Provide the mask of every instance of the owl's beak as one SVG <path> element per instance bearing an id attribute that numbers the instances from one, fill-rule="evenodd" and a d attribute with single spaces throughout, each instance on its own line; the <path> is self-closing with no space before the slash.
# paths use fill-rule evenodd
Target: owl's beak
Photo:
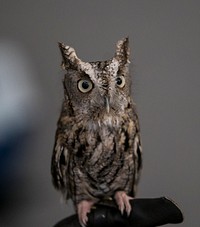
<path id="1" fill-rule="evenodd" d="M 107 113 L 111 112 L 110 111 L 110 104 L 109 97 L 105 97 L 105 105 Z"/>

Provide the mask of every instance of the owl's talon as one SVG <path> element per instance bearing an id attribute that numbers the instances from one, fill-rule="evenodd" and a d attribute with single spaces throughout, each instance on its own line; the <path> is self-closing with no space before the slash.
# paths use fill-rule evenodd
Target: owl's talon
<path id="1" fill-rule="evenodd" d="M 124 208 L 126 212 L 129 217 L 132 207 L 131 209 L 130 201 L 128 201 L 133 199 L 133 198 L 129 196 L 123 191 L 118 191 L 116 192 L 114 197 L 121 213 L 123 216 L 124 210 Z"/>
<path id="2" fill-rule="evenodd" d="M 90 213 L 92 207 L 94 203 L 93 201 L 84 200 L 82 201 L 79 203 L 78 202 L 77 209 L 77 210 L 79 221 L 82 227 L 85 227 L 87 225 L 88 219 L 87 214 Z"/>
<path id="3" fill-rule="evenodd" d="M 124 211 L 124 207 L 123 206 L 119 208 L 122 215 L 123 215 Z"/>

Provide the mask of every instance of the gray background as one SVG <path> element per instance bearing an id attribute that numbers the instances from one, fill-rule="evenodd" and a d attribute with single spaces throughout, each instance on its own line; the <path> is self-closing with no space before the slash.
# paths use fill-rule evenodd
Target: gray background
<path id="1" fill-rule="evenodd" d="M 26 59 L 29 63 L 30 73 L 35 89 L 36 103 L 31 112 L 35 116 L 32 135 L 26 142 L 16 161 L 13 173 L 16 179 L 13 184 L 13 191 L 7 206 L 3 207 L 4 212 L 0 214 L 0 226 L 6 227 L 23 226 L 51 226 L 64 217 L 73 212 L 71 202 L 67 206 L 60 202 L 60 195 L 54 189 L 51 183 L 50 168 L 50 162 L 57 120 L 63 95 L 62 86 L 62 72 L 60 68 L 61 59 L 57 44 L 58 40 L 74 47 L 82 59 L 91 61 L 106 59 L 113 56 L 115 44 L 121 37 L 129 36 L 132 53 L 133 88 L 134 98 L 137 105 L 141 123 L 144 159 L 144 166 L 138 197 L 152 197 L 167 196 L 175 200 L 184 212 L 185 220 L 180 226 L 186 227 L 190 226 L 197 227 L 200 223 L 200 184 L 199 149 L 200 141 L 199 137 L 200 119 L 200 67 L 200 1 L 170 0 L 160 1 L 156 0 L 126 1 L 79 1 L 57 0 L 42 1 L 24 0 L 15 1 L 5 0 L 0 2 L 0 42 L 8 46 L 14 46 L 23 51 L 18 54 L 25 53 Z M 13 61 L 8 63 L 13 68 Z"/>

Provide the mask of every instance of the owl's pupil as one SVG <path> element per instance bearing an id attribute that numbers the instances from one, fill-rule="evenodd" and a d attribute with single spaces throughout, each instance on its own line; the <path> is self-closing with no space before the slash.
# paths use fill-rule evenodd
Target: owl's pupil
<path id="1" fill-rule="evenodd" d="M 89 87 L 89 85 L 87 81 L 83 81 L 82 84 L 82 88 L 84 89 L 88 89 Z"/>
<path id="2" fill-rule="evenodd" d="M 122 84 L 122 80 L 119 76 L 116 80 L 117 85 L 121 85 Z"/>

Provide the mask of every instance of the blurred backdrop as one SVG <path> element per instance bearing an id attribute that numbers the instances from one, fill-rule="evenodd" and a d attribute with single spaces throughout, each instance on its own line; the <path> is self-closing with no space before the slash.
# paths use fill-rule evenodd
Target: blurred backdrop
<path id="1" fill-rule="evenodd" d="M 124 1 L 99 1 L 45 0 L 41 1 L 25 0 L 16 1 L 6 0 L 0 0 L 0 7 L 0 223 L 0 227 L 36 226 L 40 227 L 51 226 L 61 219 L 75 212 L 70 202 L 67 206 L 61 202 L 59 193 L 55 191 L 51 183 L 50 164 L 56 124 L 63 96 L 62 83 L 63 73 L 60 67 L 61 59 L 57 44 L 58 40 L 74 47 L 81 58 L 85 60 L 92 61 L 111 58 L 114 53 L 115 43 L 120 39 L 126 36 L 130 38 L 133 79 L 133 95 L 138 108 L 141 123 L 144 159 L 144 168 L 139 188 L 139 197 L 152 197 L 167 196 L 175 200 L 183 210 L 185 217 L 185 222 L 179 226 L 186 227 L 191 226 L 195 227 L 199 226 L 200 220 L 200 181 L 200 154 L 199 150 L 200 106 L 200 2 L 193 0 L 138 1 L 134 0 Z"/>

